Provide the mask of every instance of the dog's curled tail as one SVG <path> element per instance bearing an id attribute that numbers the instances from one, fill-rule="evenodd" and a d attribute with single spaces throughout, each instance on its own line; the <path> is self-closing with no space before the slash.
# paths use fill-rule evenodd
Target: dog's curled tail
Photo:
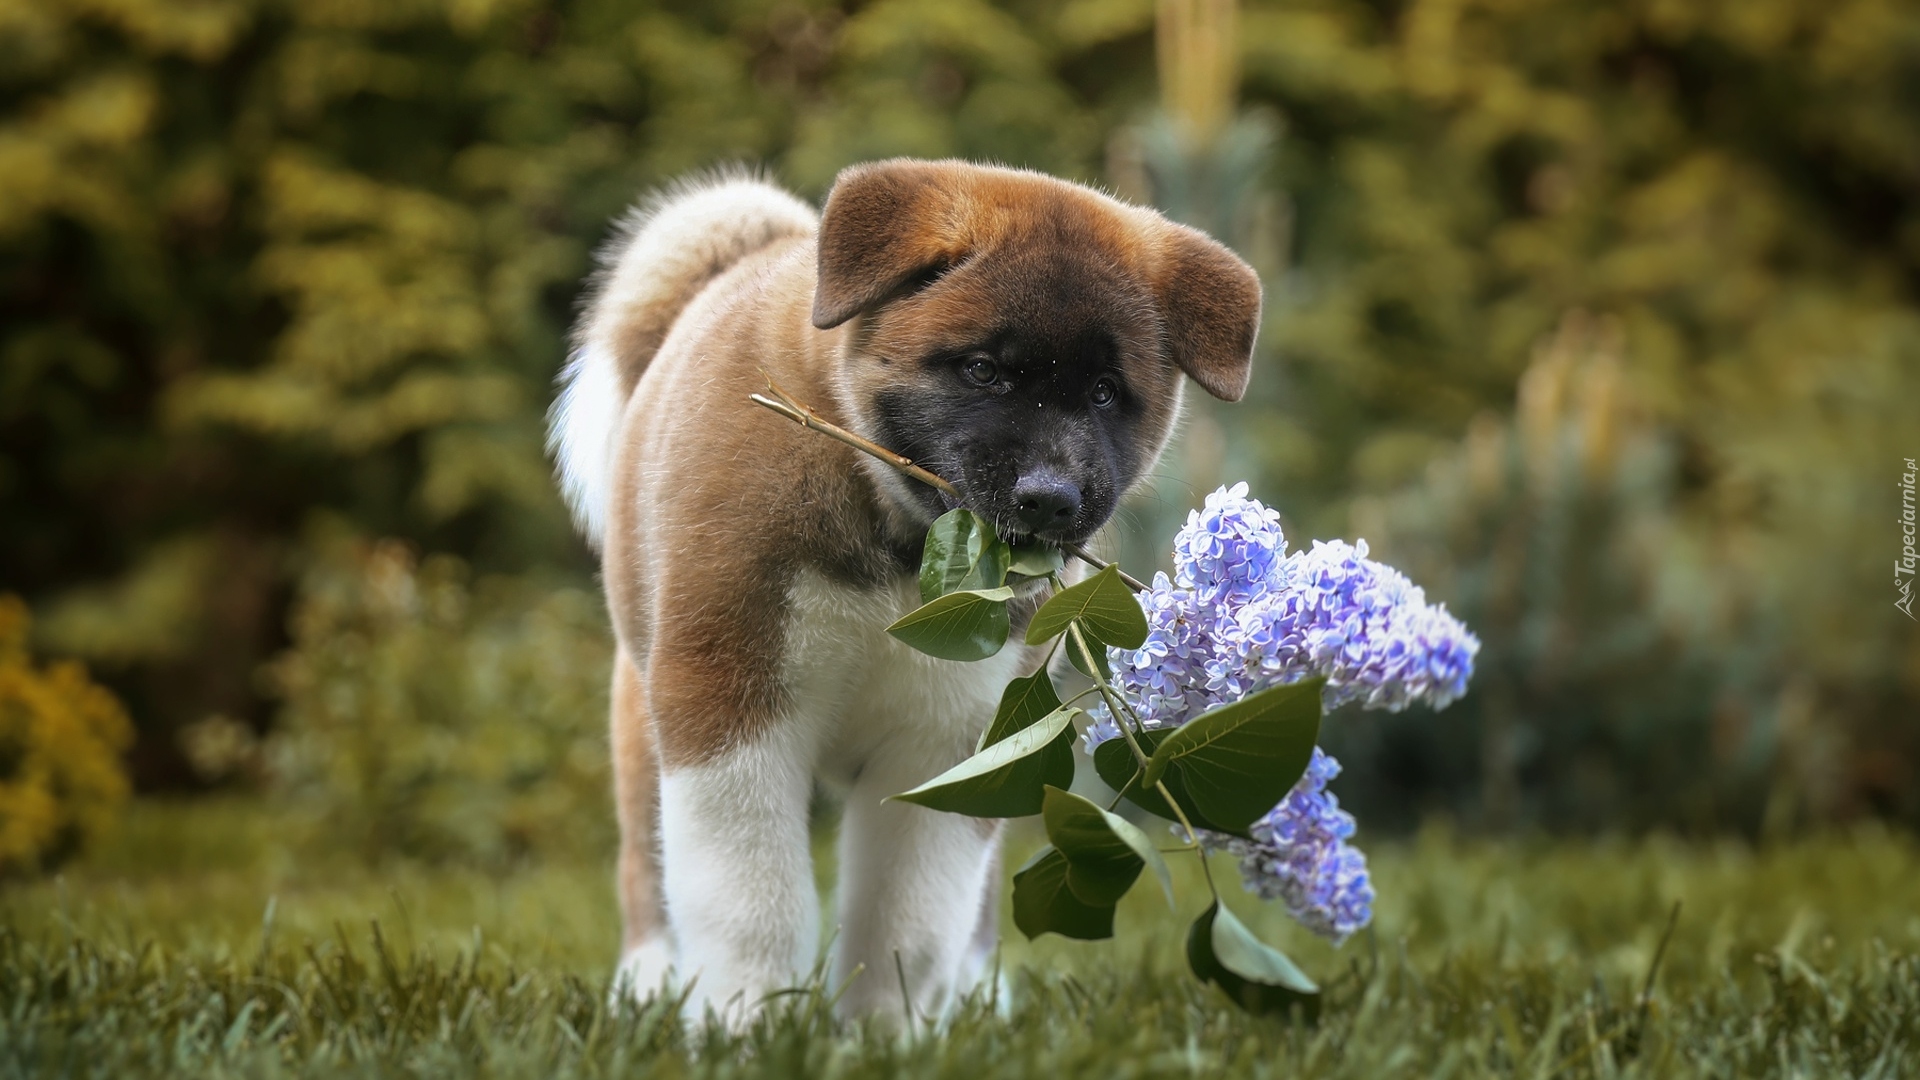
<path id="1" fill-rule="evenodd" d="M 574 352 L 559 379 L 560 392 L 549 413 L 548 449 L 556 461 L 562 492 L 583 534 L 597 549 L 605 530 L 612 444 L 633 389 L 682 310 L 708 283 L 744 257 L 782 238 L 814 234 L 819 220 L 815 211 L 796 197 L 746 172 L 729 171 L 680 183 L 641 202 L 622 222 L 612 240 L 602 249 L 591 295 L 574 335 Z"/>

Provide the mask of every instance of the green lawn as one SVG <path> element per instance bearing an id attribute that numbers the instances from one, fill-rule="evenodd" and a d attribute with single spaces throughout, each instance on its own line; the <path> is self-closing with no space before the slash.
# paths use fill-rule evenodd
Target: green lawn
<path id="1" fill-rule="evenodd" d="M 56 879 L 0 885 L 0 1076 L 285 1075 L 570 1077 L 611 1075 L 1069 1077 L 1178 1076 L 1920 1076 L 1920 844 L 1873 830 L 1755 850 L 1665 842 L 1481 844 L 1433 831 L 1412 842 L 1370 844 L 1381 899 L 1374 934 L 1335 950 L 1308 939 L 1232 887 L 1231 902 L 1329 988 L 1317 1027 L 1246 1017 L 1186 976 L 1177 946 L 1204 893 L 1187 880 L 1177 918 L 1146 888 L 1122 906 L 1121 944 L 1005 940 L 1003 993 L 970 1004 L 941 1033 L 905 1038 L 833 1024 L 820 989 L 790 996 L 748 1036 L 682 1029 L 661 1006 L 609 1016 L 603 1000 L 616 932 L 609 868 L 597 862 L 535 866 L 507 876 L 408 866 L 372 870 L 344 858 L 276 842 L 288 824 L 256 803 L 136 804 L 119 834 Z M 1645 1006 L 1640 995 L 1675 901 L 1681 913 Z M 1017 836 L 1015 859 L 1038 842 Z"/>

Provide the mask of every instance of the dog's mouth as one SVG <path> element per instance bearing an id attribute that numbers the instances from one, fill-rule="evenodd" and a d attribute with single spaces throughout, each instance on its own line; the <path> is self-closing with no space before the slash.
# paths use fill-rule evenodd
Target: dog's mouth
<path id="1" fill-rule="evenodd" d="M 1036 543 L 1058 548 L 1084 544 L 1095 530 L 1069 529 L 1049 529 L 1036 532 L 1017 525 L 1011 527 L 996 521 L 995 526 L 1002 540 L 1011 546 L 1017 547 L 1028 546 Z"/>
<path id="2" fill-rule="evenodd" d="M 1021 520 L 1016 511 L 1006 508 L 1014 503 L 1009 493 L 982 498 L 968 489 L 963 480 L 955 484 L 958 493 L 927 488 L 926 493 L 933 498 L 941 513 L 964 507 L 971 510 L 992 525 L 999 537 L 1009 545 L 1017 547 L 1038 543 L 1058 548 L 1076 546 L 1086 543 L 1103 522 L 1089 522 L 1084 519 L 1091 515 L 1077 515 L 1075 519 L 1054 527 L 1036 530 Z"/>
<path id="3" fill-rule="evenodd" d="M 964 503 L 954 505 L 967 505 L 993 526 L 1002 541 L 1015 548 L 1039 544 L 1059 548 L 1078 546 L 1087 542 L 1098 528 L 1097 524 L 1087 525 L 1076 522 L 1046 529 L 1036 530 L 1020 521 L 1014 513 L 985 509 Z"/>

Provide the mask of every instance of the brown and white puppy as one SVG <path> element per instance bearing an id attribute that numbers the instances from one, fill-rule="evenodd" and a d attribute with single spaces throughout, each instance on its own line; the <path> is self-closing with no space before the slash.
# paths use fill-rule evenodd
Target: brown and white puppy
<path id="1" fill-rule="evenodd" d="M 991 823 L 885 800 L 968 756 L 1008 679 L 1038 662 L 1020 645 L 977 665 L 938 661 L 898 644 L 882 628 L 919 604 L 915 577 L 924 528 L 947 507 L 939 494 L 748 402 L 769 376 L 833 421 L 903 453 L 950 481 L 1005 533 L 1080 543 L 1100 528 L 1161 452 L 1178 414 L 1183 373 L 1220 399 L 1242 396 L 1259 318 L 1260 288 L 1251 268 L 1203 234 L 1079 186 L 1023 170 L 897 159 L 848 169 L 837 179 L 822 214 L 768 184 L 738 176 L 685 185 L 637 211 L 610 250 L 553 413 L 552 438 L 567 499 L 600 554 L 617 647 L 612 716 L 624 937 L 619 986 L 634 992 L 697 976 L 694 1002 L 737 1019 L 814 966 L 820 920 L 809 851 L 807 807 L 816 778 L 845 788 L 833 979 L 844 1010 L 940 1014 L 977 975 L 996 934 L 998 829 Z"/>

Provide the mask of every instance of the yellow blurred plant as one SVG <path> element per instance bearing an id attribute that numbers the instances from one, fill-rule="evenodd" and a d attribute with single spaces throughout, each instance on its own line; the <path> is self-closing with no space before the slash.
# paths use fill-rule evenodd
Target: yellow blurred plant
<path id="1" fill-rule="evenodd" d="M 126 800 L 129 785 L 119 755 L 131 741 L 132 729 L 123 707 L 110 692 L 91 680 L 82 665 L 67 660 L 37 667 L 27 648 L 30 614 L 18 597 L 0 594 L 0 873 L 29 872 L 53 863 L 105 828 Z"/>

